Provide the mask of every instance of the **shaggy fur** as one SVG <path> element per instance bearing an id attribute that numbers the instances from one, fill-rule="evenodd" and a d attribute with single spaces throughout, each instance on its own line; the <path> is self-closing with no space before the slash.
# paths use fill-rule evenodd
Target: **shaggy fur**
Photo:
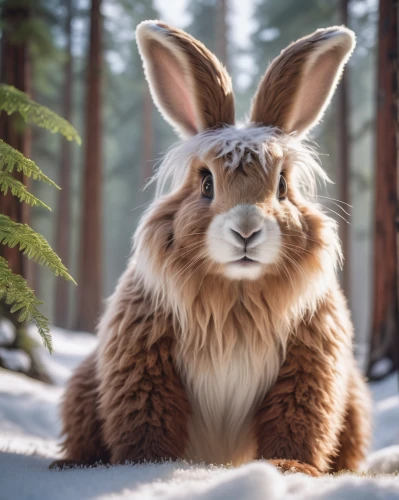
<path id="1" fill-rule="evenodd" d="M 299 123 L 298 135 L 320 118 L 352 47 L 352 36 L 344 27 L 322 30 L 296 43 L 273 62 L 254 99 L 256 121 L 267 126 L 252 125 L 239 129 L 231 125 L 232 102 L 220 64 L 202 45 L 184 33 L 159 22 L 145 22 L 138 29 L 138 41 L 152 92 L 163 112 L 186 133 L 197 134 L 169 151 L 157 173 L 157 197 L 145 214 L 135 235 L 133 254 L 99 325 L 99 350 L 80 367 L 68 386 L 63 408 L 65 459 L 79 462 L 175 459 L 240 464 L 253 459 L 266 459 L 284 471 L 299 471 L 314 475 L 344 468 L 356 469 L 364 456 L 369 438 L 369 402 L 366 387 L 356 367 L 352 352 L 353 333 L 349 312 L 334 273 L 341 256 L 335 223 L 308 197 L 317 176 L 327 179 L 311 149 L 302 141 L 286 132 L 284 123 Z M 256 218 L 259 224 L 254 245 L 245 240 L 245 252 L 253 255 L 251 278 L 245 275 L 245 265 L 238 268 L 243 278 L 232 279 L 226 270 L 242 257 L 243 248 L 232 240 L 231 229 L 246 232 Z M 283 87 L 278 75 L 291 73 L 293 64 L 297 69 L 299 86 L 309 84 L 309 77 L 324 83 L 318 97 L 306 106 L 301 101 L 304 92 Z M 268 87 L 285 106 L 281 121 L 266 101 Z M 212 175 L 215 194 L 212 200 L 201 195 L 201 185 L 205 175 Z M 278 194 L 281 175 L 287 180 L 287 194 L 281 198 Z M 183 103 L 170 86 L 187 91 Z M 273 233 L 275 252 L 265 260 Z M 230 252 L 238 254 L 232 262 L 223 258 Z M 210 113 L 209 94 L 217 100 Z M 221 221 L 218 232 L 213 229 L 216 220 Z M 161 66 L 167 60 L 168 70 Z"/>
<path id="2" fill-rule="evenodd" d="M 102 433 L 98 430 L 102 428 L 103 422 L 99 417 L 98 408 L 98 381 L 96 361 L 96 356 L 95 354 L 88 357 L 78 368 L 69 382 L 68 391 L 64 399 L 61 412 L 64 425 L 64 433 L 67 437 L 63 443 L 63 450 L 66 456 L 78 462 L 91 464 L 99 461 L 108 462 L 110 458 L 109 451 L 102 437 Z M 81 443 L 85 443 L 84 447 Z"/>

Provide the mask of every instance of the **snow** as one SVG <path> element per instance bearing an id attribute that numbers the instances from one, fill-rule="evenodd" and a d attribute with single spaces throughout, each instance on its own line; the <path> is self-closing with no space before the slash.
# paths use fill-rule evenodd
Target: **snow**
<path id="1" fill-rule="evenodd" d="M 0 346 L 7 346 L 11 345 L 14 341 L 16 336 L 15 328 L 12 323 L 12 322 L 5 318 L 1 318 L 0 321 Z"/>
<path id="2" fill-rule="evenodd" d="M 24 373 L 28 372 L 31 366 L 31 360 L 27 353 L 20 349 L 8 349 L 0 347 L 0 362 L 2 366 L 10 370 L 24 372 Z"/>
<path id="3" fill-rule="evenodd" d="M 51 357 L 41 347 L 39 353 L 56 385 L 49 385 L 30 379 L 22 374 L 0 369 L 0 499 L 36 500 L 74 499 L 184 500 L 189 499 L 213 500 L 220 499 L 239 500 L 315 499 L 332 500 L 349 498 L 353 500 L 378 499 L 399 499 L 399 476 L 391 474 L 399 469 L 399 402 L 398 377 L 394 374 L 384 381 L 371 386 L 374 402 L 374 415 L 375 427 L 372 451 L 367 460 L 364 474 L 341 474 L 336 476 L 328 475 L 318 478 L 311 478 L 301 474 L 282 474 L 265 462 L 254 462 L 238 468 L 229 468 L 191 464 L 184 462 L 156 464 L 130 465 L 59 471 L 48 469 L 48 465 L 59 456 L 58 439 L 60 424 L 58 413 L 58 404 L 66 381 L 75 365 L 95 347 L 96 341 L 93 336 L 82 333 L 70 333 L 54 328 L 53 335 L 55 353 Z"/>

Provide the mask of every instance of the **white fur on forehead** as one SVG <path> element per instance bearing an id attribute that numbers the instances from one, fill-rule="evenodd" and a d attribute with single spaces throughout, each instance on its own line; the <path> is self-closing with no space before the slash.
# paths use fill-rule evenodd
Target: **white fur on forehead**
<path id="1" fill-rule="evenodd" d="M 281 134 L 277 128 L 268 126 L 262 127 L 251 125 L 240 129 L 232 126 L 206 131 L 180 143 L 172 147 L 162 161 L 153 179 L 156 183 L 156 197 L 166 192 L 174 191 L 182 185 L 188 172 L 190 164 L 194 158 L 204 160 L 212 152 L 216 158 L 228 156 L 224 167 L 234 169 L 244 162 L 258 161 L 266 172 L 271 162 L 270 148 L 281 148 L 289 166 L 296 166 L 298 180 L 307 192 L 313 193 L 317 177 L 324 182 L 329 180 L 327 175 L 321 167 L 315 150 L 307 143 L 289 135 Z"/>

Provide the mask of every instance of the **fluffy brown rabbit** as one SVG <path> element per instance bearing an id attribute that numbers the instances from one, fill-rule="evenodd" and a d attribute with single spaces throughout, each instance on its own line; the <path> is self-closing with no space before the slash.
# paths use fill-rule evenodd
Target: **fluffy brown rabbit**
<path id="1" fill-rule="evenodd" d="M 314 475 L 342 469 L 357 469 L 365 454 L 370 434 L 369 396 L 352 354 L 353 329 L 347 305 L 335 275 L 341 256 L 336 224 L 309 195 L 317 176 L 327 178 L 303 137 L 322 117 L 355 44 L 353 33 L 344 27 L 322 29 L 291 44 L 270 64 L 253 99 L 249 125 L 236 127 L 231 78 L 215 56 L 191 36 L 160 21 L 146 21 L 137 26 L 137 39 L 152 97 L 167 121 L 184 137 L 165 157 L 156 175 L 157 194 L 135 234 L 133 254 L 99 325 L 99 347 L 77 370 L 69 384 L 62 407 L 65 460 L 83 463 L 183 459 L 219 464 L 239 464 L 262 457 L 285 471 L 299 471 Z"/>

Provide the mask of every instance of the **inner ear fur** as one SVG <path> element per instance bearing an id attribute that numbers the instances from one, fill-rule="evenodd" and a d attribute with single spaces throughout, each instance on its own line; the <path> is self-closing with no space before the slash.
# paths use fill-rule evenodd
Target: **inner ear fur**
<path id="1" fill-rule="evenodd" d="M 200 42 L 182 30 L 171 27 L 160 21 L 145 21 L 138 26 L 136 31 L 137 41 L 146 76 L 154 102 L 165 119 L 184 137 L 194 135 L 207 129 L 225 125 L 233 125 L 235 119 L 233 90 L 230 77 L 225 69 L 215 56 Z"/>
<path id="2" fill-rule="evenodd" d="M 342 75 L 343 69 L 355 46 L 355 34 L 345 27 L 332 27 L 325 29 L 320 29 L 308 36 L 302 38 L 288 46 L 280 55 L 273 60 L 266 72 L 259 85 L 252 102 L 251 115 L 251 122 L 278 127 L 287 134 L 295 132 L 300 136 L 305 134 L 320 121 L 332 97 Z"/>

